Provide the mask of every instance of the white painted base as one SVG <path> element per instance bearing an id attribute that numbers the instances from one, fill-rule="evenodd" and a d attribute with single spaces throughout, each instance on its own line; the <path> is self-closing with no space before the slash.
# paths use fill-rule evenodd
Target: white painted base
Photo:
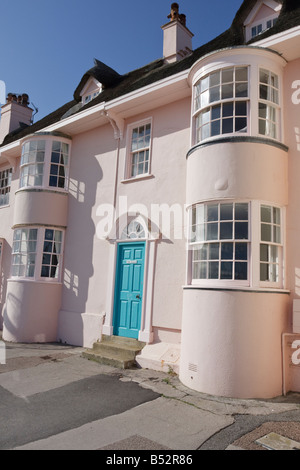
<path id="1" fill-rule="evenodd" d="M 146 345 L 141 352 L 141 353 L 136 356 L 136 361 L 140 367 L 159 371 L 168 372 L 171 370 L 178 374 L 179 374 L 180 352 L 180 345 L 176 344 L 165 343 L 161 343 L 151 344 Z"/>
<path id="2" fill-rule="evenodd" d="M 104 315 L 91 313 L 77 313 L 65 311 L 59 311 L 57 340 L 71 345 L 82 346 L 86 348 L 92 348 L 94 343 L 101 340 L 103 320 Z"/>

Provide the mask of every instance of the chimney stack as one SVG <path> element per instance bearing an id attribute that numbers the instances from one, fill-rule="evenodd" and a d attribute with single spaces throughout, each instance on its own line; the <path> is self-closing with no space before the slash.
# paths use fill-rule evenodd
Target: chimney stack
<path id="1" fill-rule="evenodd" d="M 192 53 L 192 40 L 193 34 L 186 26 L 186 16 L 179 13 L 179 7 L 178 3 L 173 3 L 171 6 L 171 12 L 168 16 L 170 22 L 162 26 L 163 32 L 163 57 L 167 63 L 171 63 L 180 60 L 188 55 Z"/>
<path id="2" fill-rule="evenodd" d="M 33 110 L 29 106 L 29 98 L 27 94 L 16 94 L 8 93 L 6 104 L 1 107 L 0 134 L 0 145 L 2 144 L 6 136 L 10 133 L 22 127 L 31 125 L 32 121 L 32 116 Z"/>

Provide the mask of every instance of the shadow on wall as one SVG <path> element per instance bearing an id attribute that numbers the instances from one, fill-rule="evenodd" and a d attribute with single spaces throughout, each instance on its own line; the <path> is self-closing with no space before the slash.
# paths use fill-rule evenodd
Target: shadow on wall
<path id="1" fill-rule="evenodd" d="M 1 311 L 0 318 L 0 330 L 3 330 L 5 303 L 7 288 L 7 280 L 9 276 L 11 267 L 11 257 L 12 249 L 6 240 L 3 240 L 2 253 L 1 267 L 0 292 L 0 313 Z"/>
<path id="2" fill-rule="evenodd" d="M 92 212 L 96 199 L 97 186 L 103 177 L 103 171 L 95 155 L 99 154 L 99 141 L 91 145 L 90 141 L 87 149 L 78 145 L 76 154 L 72 155 L 70 172 L 68 218 L 68 222 L 65 239 L 63 279 L 63 289 L 61 311 L 66 312 L 65 320 L 61 320 L 62 329 L 67 332 L 69 328 L 68 315 L 74 314 L 71 327 L 73 331 L 72 336 L 76 338 L 74 344 L 83 344 L 83 322 L 80 314 L 85 313 L 88 296 L 90 278 L 94 275 L 93 258 L 93 247 L 96 230 L 96 225 L 92 218 Z M 66 341 L 64 337 L 59 339 Z"/>

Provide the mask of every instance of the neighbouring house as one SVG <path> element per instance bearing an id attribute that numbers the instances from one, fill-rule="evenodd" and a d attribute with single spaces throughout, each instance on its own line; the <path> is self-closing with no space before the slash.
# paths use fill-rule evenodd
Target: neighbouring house
<path id="1" fill-rule="evenodd" d="M 2 109 L 0 132 L 1 299 L 3 339 L 9 342 L 61 342 L 90 348 L 105 335 L 134 338 L 146 344 L 137 358 L 139 366 L 160 370 L 174 369 L 183 383 L 194 390 L 215 395 L 245 398 L 269 398 L 300 389 L 300 9 L 299 0 L 244 0 L 229 29 L 210 42 L 194 50 L 187 19 L 174 2 L 163 30 L 163 57 L 124 76 L 98 60 L 82 78 L 74 93 L 74 99 L 34 124 L 27 94 L 9 95 Z"/>

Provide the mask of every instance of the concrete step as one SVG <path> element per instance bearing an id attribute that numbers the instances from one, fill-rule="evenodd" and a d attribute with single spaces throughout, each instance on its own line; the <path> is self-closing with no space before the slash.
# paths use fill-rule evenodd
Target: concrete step
<path id="1" fill-rule="evenodd" d="M 104 336 L 103 334 L 101 341 L 94 344 L 92 349 L 87 350 L 82 353 L 82 356 L 88 359 L 93 360 L 99 363 L 112 366 L 117 368 L 126 369 L 133 367 L 137 365 L 135 360 L 136 354 L 138 354 L 145 345 L 145 344 L 134 339 L 111 336 Z"/>

